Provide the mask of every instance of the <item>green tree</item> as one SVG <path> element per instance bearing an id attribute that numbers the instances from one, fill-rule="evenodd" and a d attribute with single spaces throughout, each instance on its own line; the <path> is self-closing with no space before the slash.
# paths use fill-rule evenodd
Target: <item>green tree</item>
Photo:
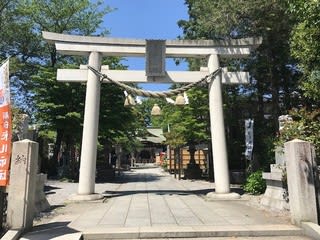
<path id="1" fill-rule="evenodd" d="M 302 91 L 301 99 L 302 99 L 300 106 L 298 108 L 294 108 L 290 111 L 293 121 L 287 123 L 277 139 L 276 144 L 277 145 L 283 146 L 284 142 L 298 138 L 313 143 L 316 151 L 316 156 L 319 161 L 320 151 L 320 81 L 320 45 L 319 41 L 320 35 L 320 1 L 288 0 L 289 11 L 295 21 L 294 29 L 293 27 L 290 40 L 291 52 L 292 56 L 296 58 L 298 62 L 297 70 L 300 74 L 300 81 L 299 86 Z"/>
<path id="2" fill-rule="evenodd" d="M 103 21 L 103 16 L 112 10 L 108 7 L 103 7 L 103 1 L 76 0 L 30 1 L 2 1 L 0 5 L 1 30 L 5 30 L 1 33 L 1 50 L 1 59 L 11 55 L 11 66 L 15 103 L 29 113 L 34 122 L 40 123 L 41 137 L 48 132 L 56 132 L 54 154 L 52 163 L 57 163 L 58 154 L 63 143 L 69 158 L 74 146 L 80 146 L 81 138 L 85 92 L 85 84 L 61 83 L 56 82 L 56 68 L 76 68 L 81 64 L 85 64 L 87 59 L 80 57 L 61 56 L 57 53 L 54 46 L 47 43 L 42 39 L 42 31 L 49 31 L 59 33 L 67 33 L 81 35 L 105 35 L 109 32 L 100 26 Z M 99 137 L 100 144 L 104 146 L 107 142 L 111 144 L 115 142 L 133 143 L 136 128 L 134 112 L 123 107 L 123 92 L 111 84 L 103 84 L 101 92 L 101 106 Z M 103 60 L 103 64 L 107 64 L 113 69 L 122 69 L 126 67 L 119 64 L 120 58 L 108 58 Z"/>
<path id="3" fill-rule="evenodd" d="M 34 111 L 31 92 L 32 84 L 31 76 L 37 74 L 37 69 L 34 65 L 53 66 L 56 64 L 58 57 L 62 63 L 70 63 L 71 58 L 57 55 L 54 46 L 44 42 L 42 38 L 42 31 L 51 31 L 61 33 L 86 34 L 86 35 L 95 34 L 104 35 L 107 31 L 103 28 L 99 27 L 103 20 L 103 16 L 111 10 L 107 7 L 102 7 L 102 3 L 100 0 L 93 3 L 88 0 L 82 0 L 78 1 L 72 0 L 63 1 L 61 0 L 47 1 L 43 0 L 37 1 L 33 0 L 29 1 L 25 0 L 19 1 L 14 0 L 1 2 L 0 8 L 1 12 L 1 20 L 0 53 L 2 58 L 11 57 L 11 83 L 15 104 L 30 114 Z"/>
<path id="4" fill-rule="evenodd" d="M 84 34 L 88 35 L 96 33 L 97 30 L 102 22 L 104 16 L 110 9 L 100 7 L 103 2 L 91 3 L 87 0 L 76 1 L 72 0 L 64 1 L 59 0 L 51 1 L 40 0 L 42 1 L 20 1 L 16 8 L 16 12 L 19 17 L 19 22 L 25 25 L 30 37 L 27 42 L 29 48 L 34 50 L 33 54 L 27 53 L 24 55 L 26 60 L 18 60 L 26 70 L 26 74 L 18 77 L 20 85 L 16 86 L 16 89 L 24 90 L 26 99 L 32 98 L 32 101 L 24 101 L 24 103 L 30 103 L 29 108 L 35 112 L 36 120 L 41 121 L 44 129 L 55 129 L 56 133 L 55 147 L 52 162 L 56 163 L 63 140 L 66 146 L 66 151 L 70 152 L 76 141 L 79 141 L 79 134 L 81 129 L 80 120 L 83 116 L 83 101 L 79 100 L 84 98 L 84 90 L 83 86 L 76 84 L 65 84 L 57 83 L 55 79 L 55 73 L 57 68 L 63 64 L 75 64 L 84 63 L 82 58 L 72 58 L 58 55 L 54 46 L 44 42 L 42 38 L 42 31 L 50 31 L 60 33 Z M 43 66 L 37 71 L 37 65 Z M 34 75 L 33 79 L 28 78 L 29 75 Z M 31 73 L 29 69 L 33 70 Z"/>
<path id="5" fill-rule="evenodd" d="M 301 81 L 301 88 L 303 91 L 306 98 L 311 100 L 308 107 L 311 108 L 314 104 L 318 109 L 320 105 L 320 44 L 319 40 L 320 36 L 320 1 L 315 1 L 288 0 L 290 13 L 295 17 L 295 26 L 292 31 L 291 40 L 291 53 L 299 62 L 299 68 L 302 72 Z"/>
<path id="6" fill-rule="evenodd" d="M 208 116 L 209 116 L 208 109 L 208 92 L 206 88 L 200 87 L 195 87 L 187 92 L 189 100 L 189 104 L 182 106 L 173 105 L 168 103 L 163 102 L 161 105 L 162 111 L 162 116 L 157 118 L 158 123 L 157 124 L 167 131 L 169 126 L 170 131 L 181 136 L 180 138 L 184 140 L 188 145 L 194 145 L 198 143 L 205 142 L 208 140 L 209 133 L 208 128 L 209 121 Z"/>
<path id="7" fill-rule="evenodd" d="M 269 163 L 268 156 L 262 151 L 266 146 L 264 140 L 274 137 L 278 127 L 278 116 L 291 108 L 293 104 L 291 92 L 296 89 L 296 73 L 293 69 L 294 63 L 293 59 L 289 56 L 289 45 L 288 41 L 292 27 L 292 21 L 291 17 L 287 12 L 287 7 L 286 3 L 279 1 L 267 1 L 263 0 L 255 1 L 218 0 L 213 2 L 208 0 L 185 0 L 189 10 L 189 20 L 181 20 L 178 25 L 183 28 L 184 34 L 182 38 L 191 39 L 218 39 L 252 37 L 263 37 L 263 42 L 249 60 L 222 60 L 221 65 L 237 70 L 242 69 L 250 71 L 252 79 L 252 85 L 248 87 L 242 86 L 235 87 L 230 91 L 231 87 L 225 88 L 225 103 L 229 106 L 229 101 L 234 102 L 244 102 L 245 106 L 237 106 L 244 111 L 238 118 L 247 117 L 255 118 L 255 129 L 257 129 L 255 138 L 255 160 L 257 166 L 263 164 Z M 251 102 L 249 112 L 245 109 L 248 105 L 246 101 L 240 99 L 246 96 Z M 228 121 L 226 124 L 228 129 L 235 124 Z M 239 120 L 238 129 L 243 127 L 244 123 Z M 243 137 L 238 136 L 237 143 L 243 142 Z M 192 67 L 199 66 L 192 61 Z M 270 116 L 269 120 L 264 119 L 267 114 Z M 239 157 L 242 152 L 238 152 Z M 239 101 L 234 99 L 236 97 Z"/>
<path id="8" fill-rule="evenodd" d="M 103 147 L 102 161 L 106 162 L 114 144 L 121 145 L 124 152 L 129 153 L 134 152 L 136 148 L 140 147 L 140 144 L 137 139 L 137 136 L 141 136 L 140 132 L 144 130 L 144 122 L 136 108 L 124 107 L 124 96 L 123 89 L 120 89 L 119 87 L 112 84 L 103 84 L 101 91 L 101 99 L 99 133 L 99 142 Z"/>
<path id="9" fill-rule="evenodd" d="M 0 53 L 1 59 L 4 59 L 8 57 L 8 53 L 13 40 L 15 35 L 13 30 L 16 25 L 13 24 L 15 24 L 14 17 L 14 12 L 15 6 L 17 2 L 18 1 L 4 0 L 0 2 L 0 29 L 1 33 L 0 38 Z"/>
<path id="10" fill-rule="evenodd" d="M 313 143 L 314 147 L 315 147 L 316 157 L 319 163 L 320 157 L 320 126 L 319 122 L 320 118 L 320 111 L 319 109 L 311 111 L 305 108 L 299 109 L 294 109 L 289 112 L 293 119 L 293 121 L 289 121 L 285 123 L 284 127 L 281 131 L 275 143 L 276 146 L 284 146 L 284 143 L 290 141 L 294 139 L 299 139 Z"/>
<path id="11" fill-rule="evenodd" d="M 65 148 L 67 153 L 71 153 L 71 148 L 80 140 L 82 129 L 81 122 L 82 124 L 83 115 L 85 88 L 84 84 L 64 83 L 57 83 L 56 74 L 57 69 L 53 67 L 40 67 L 40 68 L 37 74 L 33 76 L 32 80 L 33 90 L 33 102 L 34 100 L 36 110 L 34 114 L 34 117 L 40 127 L 41 132 L 53 131 L 56 132 L 54 153 L 50 165 L 52 167 L 50 175 L 55 174 L 55 168 L 58 161 L 58 155 L 61 149 L 62 142 L 65 142 Z M 67 161 L 71 161 L 70 155 L 66 155 Z"/>

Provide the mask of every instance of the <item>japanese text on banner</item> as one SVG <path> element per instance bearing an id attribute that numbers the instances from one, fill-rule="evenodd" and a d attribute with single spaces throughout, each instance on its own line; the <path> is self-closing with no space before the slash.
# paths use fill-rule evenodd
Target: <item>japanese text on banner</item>
<path id="1" fill-rule="evenodd" d="M 7 60 L 0 68 L 0 186 L 7 186 L 9 179 L 9 172 L 11 149 L 11 132 L 12 134 L 11 125 L 12 127 L 11 120 L 10 97 L 9 78 L 9 61 Z"/>

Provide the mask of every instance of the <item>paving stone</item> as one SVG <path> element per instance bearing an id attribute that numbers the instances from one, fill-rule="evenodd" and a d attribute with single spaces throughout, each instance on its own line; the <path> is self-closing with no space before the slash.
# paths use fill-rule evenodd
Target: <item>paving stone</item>
<path id="1" fill-rule="evenodd" d="M 294 237 L 287 240 L 295 240 L 294 236 L 302 233 L 302 229 L 287 223 L 291 220 L 285 215 L 275 215 L 263 210 L 255 208 L 249 205 L 247 200 L 227 201 L 206 201 L 202 194 L 213 188 L 214 184 L 203 181 L 178 180 L 156 168 L 151 169 L 137 169 L 123 173 L 117 183 L 111 183 L 99 184 L 96 189 L 107 195 L 105 201 L 95 202 L 81 202 L 76 204 L 70 203 L 58 210 L 55 216 L 49 220 L 53 222 L 66 220 L 67 226 L 75 230 L 84 232 L 84 239 L 98 239 L 102 237 L 106 239 L 127 238 L 133 239 L 146 238 L 189 238 L 197 238 L 210 239 L 221 236 L 230 237 L 248 237 L 255 234 L 265 235 L 272 234 L 277 235 L 276 239 L 283 239 L 278 236 L 289 234 Z M 74 190 L 77 188 L 73 186 L 69 188 Z M 37 238 L 29 238 L 32 240 Z"/>

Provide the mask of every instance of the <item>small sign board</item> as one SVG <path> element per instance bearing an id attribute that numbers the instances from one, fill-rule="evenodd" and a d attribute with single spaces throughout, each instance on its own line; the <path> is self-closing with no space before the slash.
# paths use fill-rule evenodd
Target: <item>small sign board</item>
<path id="1" fill-rule="evenodd" d="M 164 40 L 146 40 L 146 76 L 151 77 L 164 77 L 165 75 L 165 63 L 166 45 L 166 41 Z"/>
<path id="2" fill-rule="evenodd" d="M 253 148 L 253 130 L 254 120 L 252 119 L 246 119 L 245 122 L 245 139 L 246 145 L 245 156 L 247 160 L 252 160 Z"/>

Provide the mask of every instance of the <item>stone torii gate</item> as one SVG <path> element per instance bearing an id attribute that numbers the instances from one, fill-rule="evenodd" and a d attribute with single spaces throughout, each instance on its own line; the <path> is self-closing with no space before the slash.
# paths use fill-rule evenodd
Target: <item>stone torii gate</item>
<path id="1" fill-rule="evenodd" d="M 92 67 L 116 81 L 123 82 L 148 83 L 189 83 L 194 82 L 217 70 L 219 66 L 219 58 L 242 58 L 248 56 L 252 50 L 261 44 L 261 38 L 252 38 L 222 41 L 204 40 L 158 40 L 157 46 L 148 45 L 148 40 L 126 39 L 82 36 L 60 34 L 49 32 L 43 32 L 43 38 L 50 43 L 54 43 L 57 51 L 62 54 L 89 56 L 88 65 Z M 100 93 L 100 78 L 86 67 L 79 69 L 58 69 L 56 80 L 66 82 L 86 82 L 86 95 L 81 154 L 80 171 L 78 193 L 74 198 L 78 200 L 90 200 L 100 198 L 100 194 L 95 194 L 95 180 L 97 145 Z M 209 85 L 209 102 L 211 125 L 211 134 L 214 164 L 215 190 L 211 195 L 219 198 L 223 197 L 234 196 L 230 191 L 229 173 L 225 134 L 221 85 L 222 83 L 231 84 L 248 84 L 249 74 L 245 72 L 228 72 L 224 69 Z M 101 65 L 102 56 L 139 57 L 147 57 L 147 71 L 127 70 L 110 70 Z M 164 64 L 164 58 L 208 58 L 208 66 L 198 71 L 165 71 Z M 161 71 L 152 72 L 155 67 Z"/>

